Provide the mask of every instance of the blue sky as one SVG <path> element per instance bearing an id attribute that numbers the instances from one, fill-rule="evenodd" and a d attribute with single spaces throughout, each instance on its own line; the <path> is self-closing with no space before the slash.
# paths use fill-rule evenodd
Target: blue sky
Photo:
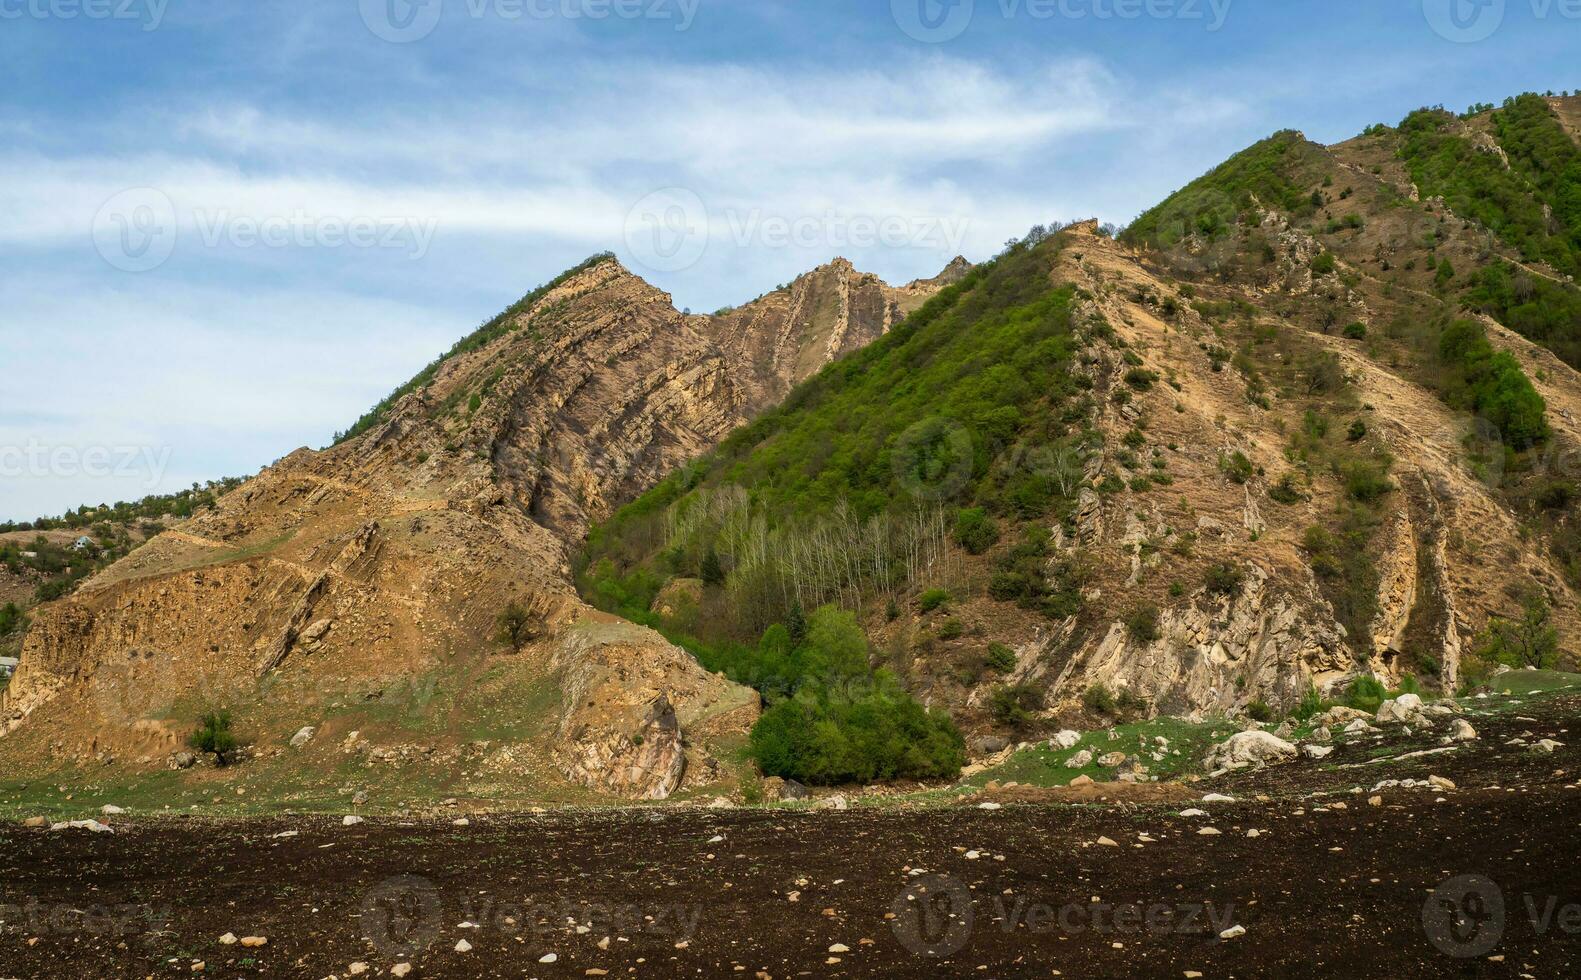
<path id="1" fill-rule="evenodd" d="M 0 0 L 0 518 L 20 519 L 251 472 L 302 445 L 319 446 L 441 349 L 541 281 L 603 248 L 696 311 L 744 301 L 837 254 L 896 283 L 932 274 L 958 251 L 979 260 L 1036 222 L 1091 216 L 1122 223 L 1244 145 L 1286 126 L 1329 143 L 1428 103 L 1461 107 L 1531 89 L 1581 89 L 1581 13 L 1572 0 L 776 0 L 201 0 Z"/>

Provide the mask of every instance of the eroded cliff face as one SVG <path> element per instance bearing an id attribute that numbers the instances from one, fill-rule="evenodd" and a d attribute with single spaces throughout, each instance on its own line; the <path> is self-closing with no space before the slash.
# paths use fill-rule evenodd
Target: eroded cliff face
<path id="1" fill-rule="evenodd" d="M 838 261 L 725 318 L 686 317 L 658 290 L 609 259 L 582 269 L 515 314 L 490 342 L 446 360 L 428 383 L 395 403 L 377 425 L 325 451 L 297 450 L 220 500 L 217 507 L 159 536 L 87 583 L 73 597 L 40 609 L 0 712 L 0 751 L 38 752 L 57 761 L 137 757 L 161 766 L 203 709 L 235 706 L 264 748 L 383 683 L 404 679 L 511 676 L 521 687 L 496 693 L 525 713 L 549 711 L 542 737 L 516 747 L 577 784 L 622 796 L 654 799 L 721 775 L 711 742 L 743 735 L 757 715 L 757 695 L 708 673 L 653 631 L 607 621 L 580 602 L 571 583 L 570 552 L 590 524 L 703 451 L 824 364 L 881 334 L 934 287 L 894 290 Z M 530 626 L 514 652 L 496 641 L 496 616 L 513 600 L 526 610 Z M 282 712 L 279 691 L 299 701 Z M 352 740 L 370 747 L 368 731 Z"/>
<path id="2" fill-rule="evenodd" d="M 753 414 L 781 401 L 793 386 L 829 362 L 873 342 L 944 286 L 959 280 L 971 266 L 958 257 L 937 277 L 898 288 L 889 286 L 872 274 L 859 272 L 842 257 L 794 280 L 788 287 L 774 291 L 745 306 L 708 319 L 703 326 L 731 361 L 747 368 L 742 375 L 746 408 Z"/>
<path id="3" fill-rule="evenodd" d="M 1018 645 L 1017 668 L 1008 679 L 1042 686 L 1052 702 L 1077 698 L 1094 683 L 1138 695 L 1163 712 L 1235 712 L 1257 699 L 1290 706 L 1311 683 L 1330 691 L 1362 673 L 1391 682 L 1435 664 L 1438 676 L 1422 678 L 1450 690 L 1457 684 L 1465 639 L 1483 630 L 1492 615 L 1510 615 L 1513 595 L 1538 583 L 1562 635 L 1574 635 L 1581 607 L 1553 555 L 1528 533 L 1495 480 L 1471 464 L 1479 422 L 1455 411 L 1431 390 L 1337 334 L 1281 322 L 1273 309 L 1317 292 L 1366 324 L 1382 320 L 1371 306 L 1385 301 L 1364 275 L 1345 283 L 1314 283 L 1309 268 L 1318 246 L 1273 215 L 1263 221 L 1275 249 L 1246 318 L 1268 318 L 1260 371 L 1231 368 L 1224 332 L 1184 299 L 1180 286 L 1124 246 L 1077 225 L 1055 277 L 1081 286 L 1090 297 L 1085 315 L 1112 328 L 1120 344 L 1089 343 L 1080 368 L 1091 380 L 1106 451 L 1088 464 L 1088 475 L 1148 473 L 1150 461 L 1169 476 L 1167 485 L 1082 493 L 1072 532 L 1054 527 L 1059 552 L 1088 563 L 1087 606 L 1106 611 L 1095 621 L 1061 623 Z M 1273 493 L 1281 477 L 1299 469 L 1292 447 L 1302 427 L 1307 365 L 1322 354 L 1337 358 L 1340 391 L 1356 393 L 1346 417 L 1360 418 L 1388 455 L 1392 490 L 1378 506 L 1381 521 L 1364 543 L 1376 578 L 1371 617 L 1347 630 L 1316 573 L 1308 529 L 1332 525 L 1346 491 L 1335 480 L 1298 480 L 1295 495 Z M 1581 376 L 1548 353 L 1489 321 L 1490 338 L 1523 362 L 1547 401 L 1555 434 L 1547 454 L 1567 460 L 1580 444 L 1574 418 Z M 1243 583 L 1226 595 L 1201 587 L 1205 566 L 1238 570 Z M 1130 630 L 1126 614 L 1144 604 L 1157 606 L 1156 636 Z M 1130 437 L 1139 439 L 1132 471 L 1113 465 Z M 1244 480 L 1232 479 L 1225 462 L 1238 452 L 1247 460 Z M 1155 383 L 1124 384 L 1131 368 L 1155 372 Z"/>

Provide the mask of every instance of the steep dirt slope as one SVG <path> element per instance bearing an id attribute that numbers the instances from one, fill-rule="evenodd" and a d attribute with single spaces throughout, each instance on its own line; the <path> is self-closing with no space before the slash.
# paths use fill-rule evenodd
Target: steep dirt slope
<path id="1" fill-rule="evenodd" d="M 497 778 L 563 780 L 627 796 L 658 797 L 724 777 L 721 764 L 756 715 L 757 695 L 708 673 L 654 632 L 613 621 L 582 606 L 570 583 L 568 551 L 589 523 L 712 445 L 812 370 L 880 333 L 929 292 L 926 286 L 894 290 L 837 262 L 724 319 L 690 317 L 611 258 L 587 263 L 490 326 L 351 438 L 321 452 L 297 450 L 220 500 L 215 508 L 165 533 L 84 584 L 74 597 L 39 609 L 4 701 L 2 753 L 51 766 L 93 759 L 162 768 L 203 711 L 229 707 L 256 755 L 275 755 L 301 725 L 318 729 L 300 750 L 322 768 L 416 755 L 438 768 L 474 756 Z M 514 600 L 531 622 L 520 652 L 495 642 L 495 619 Z M 424 692 L 396 724 L 386 717 L 392 692 Z"/>

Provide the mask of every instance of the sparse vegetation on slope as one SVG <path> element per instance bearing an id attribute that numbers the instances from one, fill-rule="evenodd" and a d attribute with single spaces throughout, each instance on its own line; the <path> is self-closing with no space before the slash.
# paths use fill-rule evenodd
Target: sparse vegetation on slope
<path id="1" fill-rule="evenodd" d="M 482 348 L 514 328 L 516 317 L 527 310 L 547 293 L 575 276 L 616 258 L 613 253 L 605 252 L 596 254 L 529 293 L 456 343 L 449 351 L 434 360 L 416 375 L 393 391 L 343 432 L 337 433 L 334 440 L 336 444 L 352 439 L 383 421 L 392 407 L 403 397 L 425 386 L 432 381 L 443 364 L 455 357 Z"/>
<path id="2" fill-rule="evenodd" d="M 1284 211 L 1302 218 L 1316 210 L 1312 199 L 1290 176 L 1291 159 L 1311 153 L 1311 148 L 1298 133 L 1286 129 L 1241 152 L 1137 218 L 1120 237 L 1128 243 L 1167 248 L 1194 234 L 1210 239 L 1220 237 L 1246 218 L 1255 206 Z"/>
<path id="3" fill-rule="evenodd" d="M 986 551 L 1000 535 L 999 521 L 1064 515 L 1081 479 L 1086 391 L 1071 373 L 1073 292 L 1050 284 L 1047 274 L 1058 243 L 1052 240 L 1023 244 L 951 286 L 881 340 L 826 369 L 794 392 L 784 405 L 729 437 L 715 454 L 667 480 L 590 534 L 585 561 L 595 572 L 606 559 L 619 576 L 644 566 L 664 577 L 697 577 L 710 553 L 720 563 L 734 621 L 718 625 L 723 635 L 751 635 L 784 616 L 793 601 L 809 608 L 833 600 L 853 607 L 866 596 L 916 584 L 917 570 L 955 541 L 974 551 Z"/>

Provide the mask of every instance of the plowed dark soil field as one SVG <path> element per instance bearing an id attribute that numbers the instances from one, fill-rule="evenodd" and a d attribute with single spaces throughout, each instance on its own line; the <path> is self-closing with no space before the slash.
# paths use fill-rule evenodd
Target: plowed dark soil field
<path id="1" fill-rule="evenodd" d="M 1566 727 L 1581 707 L 1573 696 L 1530 706 L 1531 718 L 1485 719 L 1476 747 L 1387 766 L 1354 759 L 1320 767 L 1297 763 L 1192 786 L 1234 796 L 1234 802 L 856 808 L 845 812 L 773 810 L 613 810 L 417 821 L 290 818 L 221 823 L 166 819 L 117 822 L 114 833 L 0 829 L 0 977 L 281 976 L 541 977 L 628 976 L 1345 977 L 1581 975 L 1581 790 L 1574 788 L 1581 761 Z M 1377 787 L 1379 780 L 1447 776 L 1457 789 Z M 1550 754 L 1503 744 L 1516 735 L 1568 743 Z"/>

